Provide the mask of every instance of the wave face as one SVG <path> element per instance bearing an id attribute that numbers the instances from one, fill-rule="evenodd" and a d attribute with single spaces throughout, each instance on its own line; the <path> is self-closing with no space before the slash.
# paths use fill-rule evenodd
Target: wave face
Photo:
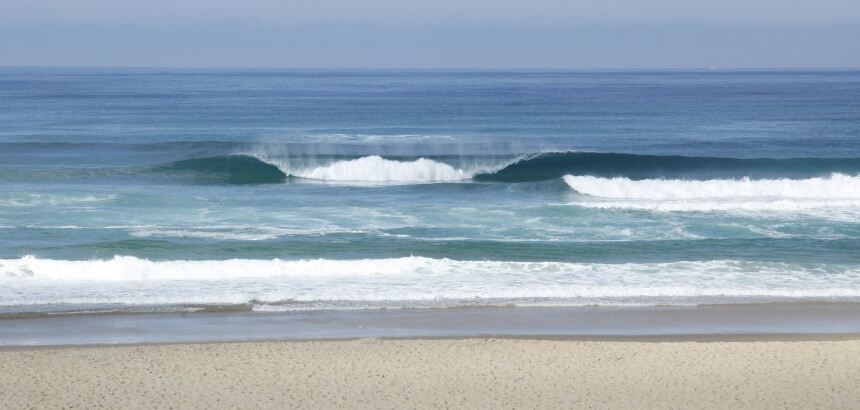
<path id="1" fill-rule="evenodd" d="M 406 183 L 452 182 L 465 180 L 471 178 L 471 174 L 446 164 L 423 158 L 412 161 L 400 161 L 385 159 L 379 156 L 366 156 L 358 159 L 339 161 L 327 166 L 322 166 L 304 170 L 291 171 L 290 175 L 304 178 L 327 181 L 344 182 L 364 182 L 383 183 L 387 182 Z"/>
<path id="2" fill-rule="evenodd" d="M 671 303 L 674 297 L 685 301 L 713 298 L 724 301 L 803 297 L 830 298 L 860 298 L 860 266 L 820 263 L 747 262 L 726 260 L 656 263 L 593 263 L 464 261 L 418 257 L 347 260 L 261 260 L 153 261 L 127 256 L 103 260 L 76 261 L 27 258 L 0 260 L 0 306 L 56 304 L 84 305 L 231 304 L 278 305 L 298 308 L 312 302 L 324 307 L 352 307 L 487 305 L 559 305 L 630 302 L 657 298 L 660 303 Z"/>
<path id="3" fill-rule="evenodd" d="M 779 159 L 752 159 L 647 155 L 611 153 L 576 152 L 552 152 L 527 157 L 506 166 L 496 172 L 484 173 L 474 176 L 478 180 L 508 182 L 525 182 L 560 178 L 566 175 L 585 175 L 608 178 L 621 177 L 635 180 L 665 178 L 703 179 L 748 177 L 753 179 L 770 178 L 798 178 L 821 177 L 834 173 L 853 174 L 860 173 L 860 160 L 853 158 L 801 158 Z"/>
<path id="4" fill-rule="evenodd" d="M 196 180 L 202 182 L 240 184 L 279 183 L 287 181 L 287 176 L 278 167 L 251 156 L 241 155 L 227 155 L 183 160 L 174 162 L 154 168 L 158 172 L 173 175 L 189 175 Z"/>

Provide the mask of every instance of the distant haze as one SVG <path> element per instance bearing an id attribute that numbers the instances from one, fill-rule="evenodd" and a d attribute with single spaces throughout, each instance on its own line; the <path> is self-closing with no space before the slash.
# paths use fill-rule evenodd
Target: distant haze
<path id="1" fill-rule="evenodd" d="M 792 0 L 691 2 L 682 0 L 578 2 L 555 0 L 504 2 L 485 0 L 438 0 L 431 2 L 325 0 L 310 2 L 258 0 L 235 1 L 99 0 L 76 2 L 53 0 L 11 1 L 0 14 L 0 65 L 90 66 L 249 67 L 408 68 L 555 68 L 860 67 L 860 1 L 830 0 L 815 2 Z"/>

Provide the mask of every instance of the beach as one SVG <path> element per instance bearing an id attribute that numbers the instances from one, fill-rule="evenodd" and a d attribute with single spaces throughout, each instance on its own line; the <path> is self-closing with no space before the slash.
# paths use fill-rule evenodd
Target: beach
<path id="1" fill-rule="evenodd" d="M 641 337 L 591 339 L 559 338 L 363 339 L 341 340 L 60 347 L 5 347 L 0 353 L 0 408 L 377 408 L 669 408 L 856 408 L 860 400 L 860 339 L 855 335 L 748 336 L 712 335 L 696 337 Z"/>

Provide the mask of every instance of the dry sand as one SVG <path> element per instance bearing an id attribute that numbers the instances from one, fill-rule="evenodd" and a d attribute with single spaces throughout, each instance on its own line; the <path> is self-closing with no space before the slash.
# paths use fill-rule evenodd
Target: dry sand
<path id="1" fill-rule="evenodd" d="M 499 408 L 860 408 L 860 340 L 822 340 L 816 341 L 595 341 L 504 339 L 430 339 L 228 343 L 117 346 L 109 347 L 20 348 L 0 350 L 0 407 L 7 408 L 334 408 L 412 408 L 416 407 Z"/>

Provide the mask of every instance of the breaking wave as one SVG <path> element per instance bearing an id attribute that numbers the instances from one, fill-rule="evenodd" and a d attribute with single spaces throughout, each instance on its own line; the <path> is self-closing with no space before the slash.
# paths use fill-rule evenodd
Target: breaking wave
<path id="1" fill-rule="evenodd" d="M 584 152 L 548 152 L 522 155 L 500 154 L 444 155 L 291 155 L 249 151 L 242 153 L 191 158 L 145 167 L 49 168 L 23 171 L 16 168 L 0 168 L 0 179 L 16 180 L 94 178 L 124 178 L 139 177 L 165 179 L 170 182 L 212 184 L 257 184 L 290 182 L 295 179 L 349 183 L 441 183 L 462 181 L 493 182 L 533 182 L 558 179 L 566 175 L 578 175 L 605 178 L 627 178 L 634 181 L 646 179 L 670 179 L 703 180 L 741 178 L 747 177 L 751 180 L 790 178 L 794 179 L 823 178 L 835 173 L 847 175 L 860 175 L 860 158 L 818 158 L 756 159 L 671 156 Z"/>
<path id="2" fill-rule="evenodd" d="M 165 179 L 170 182 L 212 184 L 249 184 L 282 183 L 300 179 L 349 183 L 440 183 L 463 181 L 490 182 L 533 182 L 558 179 L 566 175 L 578 175 L 605 178 L 625 178 L 635 181 L 646 179 L 660 179 L 709 180 L 747 177 L 751 180 L 790 178 L 794 179 L 823 178 L 833 174 L 860 175 L 860 158 L 818 158 L 750 159 L 707 157 L 694 157 L 583 152 L 550 152 L 521 155 L 387 155 L 275 155 L 264 152 L 255 152 L 192 158 L 143 167 L 48 168 L 23 172 L 15 168 L 0 168 L 0 179 L 27 180 L 37 177 L 43 179 L 96 178 L 124 178 L 139 177 Z"/>
<path id="3" fill-rule="evenodd" d="M 605 198 L 664 200 L 710 198 L 782 198 L 854 199 L 860 200 L 860 177 L 841 174 L 834 174 L 825 178 L 752 180 L 748 178 L 736 179 L 722 179 L 701 181 L 689 180 L 672 180 L 652 179 L 635 181 L 628 178 L 603 178 L 591 176 L 576 176 L 566 175 L 563 179 L 570 187 L 580 193 L 591 196 Z"/>
<path id="4" fill-rule="evenodd" d="M 128 305 L 209 303 L 216 304 L 272 304 L 322 302 L 333 304 L 383 302 L 380 306 L 412 306 L 417 302 L 444 305 L 459 302 L 494 304 L 501 300 L 514 304 L 529 304 L 540 298 L 546 304 L 563 304 L 598 298 L 661 298 L 659 303 L 667 303 L 668 298 L 716 297 L 723 298 L 778 297 L 789 298 L 860 298 L 860 266 L 848 264 L 764 262 L 723 260 L 656 263 L 596 263 L 465 261 L 419 257 L 345 260 L 254 260 L 244 259 L 189 261 L 185 260 L 155 261 L 128 256 L 118 256 L 111 259 L 80 261 L 42 259 L 27 255 L 19 259 L 0 260 L 0 305 L 79 304 L 124 304 Z"/>
<path id="5" fill-rule="evenodd" d="M 760 158 L 748 159 L 734 158 L 645 155 L 613 153 L 578 152 L 549 152 L 525 157 L 495 171 L 475 175 L 476 180 L 507 182 L 525 182 L 560 178 L 566 175 L 585 175 L 608 178 L 623 177 L 635 180 L 663 178 L 680 178 L 701 180 L 719 178 L 739 178 L 746 177 L 754 179 L 773 178 L 798 178 L 821 177 L 834 173 L 853 174 L 860 173 L 860 158 L 799 158 L 777 159 Z"/>
<path id="6" fill-rule="evenodd" d="M 452 182 L 470 179 L 472 174 L 447 164 L 424 158 L 419 158 L 413 161 L 401 161 L 385 159 L 379 156 L 367 156 L 351 160 L 339 161 L 327 166 L 322 166 L 304 170 L 293 171 L 291 175 L 304 178 L 327 181 L 346 182 L 367 182 L 382 183 L 387 182 L 410 183 L 443 182 Z"/>
<path id="7" fill-rule="evenodd" d="M 565 176 L 564 180 L 573 190 L 593 198 L 574 202 L 577 206 L 602 209 L 627 209 L 663 212 L 770 212 L 806 214 L 817 217 L 855 222 L 860 220 L 860 177 L 841 174 L 834 174 L 825 178 L 757 180 L 744 179 L 724 179 L 700 181 L 682 180 L 642 180 L 636 181 L 626 178 L 601 178 L 589 176 Z"/>

